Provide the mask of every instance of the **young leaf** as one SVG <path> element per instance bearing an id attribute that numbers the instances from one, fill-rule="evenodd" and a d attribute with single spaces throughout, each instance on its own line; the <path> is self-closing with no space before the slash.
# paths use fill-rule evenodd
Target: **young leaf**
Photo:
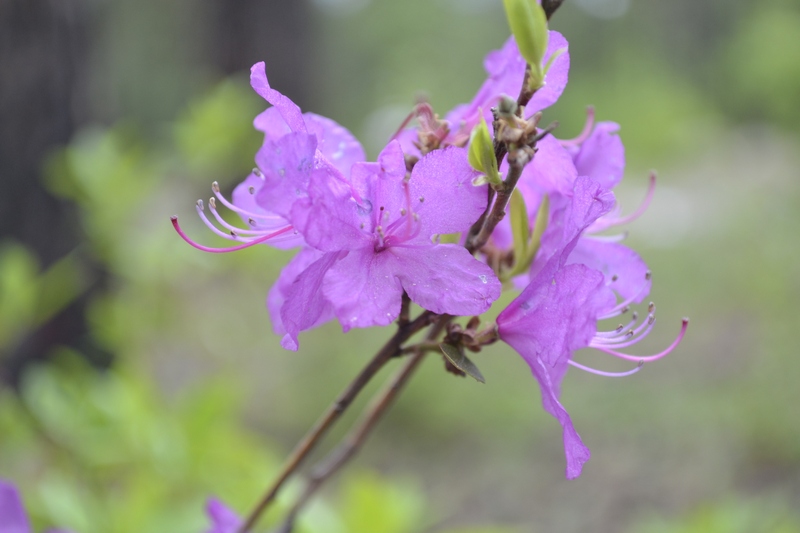
<path id="1" fill-rule="evenodd" d="M 440 346 L 442 352 L 448 361 L 454 366 L 465 373 L 469 375 L 481 383 L 485 383 L 485 379 L 475 364 L 464 354 L 463 347 L 457 347 L 443 342 Z"/>

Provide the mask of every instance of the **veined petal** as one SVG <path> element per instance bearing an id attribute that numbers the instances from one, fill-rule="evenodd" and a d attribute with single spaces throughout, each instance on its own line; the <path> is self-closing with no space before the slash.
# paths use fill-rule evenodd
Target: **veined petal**
<path id="1" fill-rule="evenodd" d="M 297 276 L 286 294 L 286 299 L 280 311 L 281 321 L 286 332 L 281 342 L 282 346 L 286 349 L 296 351 L 298 347 L 298 333 L 316 326 L 326 311 L 328 303 L 321 289 L 324 277 L 331 267 L 342 257 L 343 253 L 331 252 L 324 255 L 305 269 Z"/>
<path id="2" fill-rule="evenodd" d="M 399 316 L 403 288 L 397 276 L 396 259 L 392 253 L 393 249 L 388 249 L 381 253 L 375 253 L 371 247 L 352 251 L 332 267 L 328 273 L 322 290 L 326 299 L 332 303 L 336 315 L 345 332 L 354 327 L 387 326 Z"/>
<path id="3" fill-rule="evenodd" d="M 352 165 L 366 159 L 363 148 L 351 132 L 331 119 L 310 112 L 303 115 L 309 133 L 316 135 L 317 139 L 317 148 L 324 158 L 329 162 L 344 176 L 349 176 Z"/>
<path id="4" fill-rule="evenodd" d="M 529 285 L 497 318 L 499 337 L 514 348 L 527 362 L 540 385 L 544 409 L 561 423 L 564 431 L 564 444 L 567 461 L 567 478 L 573 478 L 579 475 L 583 464 L 589 457 L 589 453 L 574 428 L 567 412 L 558 400 L 560 393 L 560 385 L 568 367 L 568 361 L 575 350 L 588 346 L 596 331 L 597 316 L 601 310 L 614 303 L 614 295 L 605 287 L 603 274 L 583 265 L 569 265 L 559 268 L 560 257 L 554 257 Z"/>
<path id="5" fill-rule="evenodd" d="M 251 67 L 251 74 L 250 79 L 251 85 L 255 92 L 276 108 L 290 129 L 295 132 L 306 132 L 306 126 L 300 108 L 290 99 L 278 91 L 270 87 L 266 74 L 264 62 L 258 62 Z"/>
<path id="6" fill-rule="evenodd" d="M 309 178 L 314 168 L 314 160 L 317 144 L 315 136 L 302 133 L 292 133 L 275 140 L 266 140 L 256 155 L 256 162 L 264 176 L 263 186 L 256 192 L 255 201 L 264 209 L 288 218 L 292 207 L 298 198 L 306 197 Z"/>
<path id="7" fill-rule="evenodd" d="M 297 276 L 326 254 L 321 251 L 309 247 L 305 247 L 283 268 L 278 278 L 270 290 L 267 299 L 267 305 L 272 321 L 273 330 L 279 335 L 284 335 L 286 331 L 281 318 L 281 310 Z M 311 329 L 333 318 L 332 306 L 326 301 L 314 324 L 305 329 Z"/>
<path id="8" fill-rule="evenodd" d="M 575 165 L 580 175 L 588 176 L 601 184 L 604 188 L 610 189 L 617 185 L 622 179 L 625 165 L 625 152 L 620 137 L 616 134 L 619 130 L 619 125 L 612 122 L 603 122 L 597 124 L 588 139 L 584 141 L 574 155 Z"/>
<path id="9" fill-rule="evenodd" d="M 476 315 L 487 311 L 491 305 L 501 294 L 502 286 L 490 267 L 476 259 L 461 246 L 453 244 L 439 244 L 422 248 L 416 247 L 394 247 L 389 250 L 395 257 L 395 271 L 405 290 L 413 302 L 430 311 L 455 315 Z"/>
<path id="10" fill-rule="evenodd" d="M 437 150 L 428 154 L 414 166 L 409 184 L 411 203 L 411 211 L 417 214 L 421 225 L 420 239 L 429 239 L 431 235 L 461 232 L 466 230 L 478 219 L 485 209 L 487 201 L 487 185 L 475 187 L 471 181 L 480 174 L 469 165 L 466 148 L 450 147 L 443 150 Z"/>
<path id="11" fill-rule="evenodd" d="M 650 292 L 651 280 L 648 267 L 642 258 L 633 250 L 621 244 L 597 240 L 590 237 L 580 238 L 568 259 L 568 263 L 580 263 L 603 273 L 607 285 L 624 300 L 629 300 L 633 303 L 641 303 Z"/>
<path id="12" fill-rule="evenodd" d="M 312 173 L 308 186 L 308 198 L 303 201 L 296 202 L 291 212 L 290 219 L 295 227 L 305 238 L 310 245 L 324 251 L 334 251 L 355 249 L 369 245 L 371 239 L 367 225 L 370 219 L 370 213 L 358 204 L 351 194 L 350 186 L 331 174 L 325 169 L 318 169 Z"/>

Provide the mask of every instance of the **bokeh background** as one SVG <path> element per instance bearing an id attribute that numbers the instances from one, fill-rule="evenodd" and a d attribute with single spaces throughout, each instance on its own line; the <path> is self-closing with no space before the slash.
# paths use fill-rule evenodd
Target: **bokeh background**
<path id="1" fill-rule="evenodd" d="M 505 42 L 508 32 L 500 0 L 115 0 L 2 0 L 0 12 L 0 476 L 19 484 L 37 530 L 57 524 L 81 533 L 197 532 L 204 529 L 203 501 L 214 493 L 243 514 L 253 505 L 289 449 L 390 333 L 379 329 L 341 332 L 335 323 L 303 335 L 299 353 L 281 351 L 264 307 L 265 293 L 290 255 L 263 247 L 226 255 L 204 254 L 179 241 L 168 218 L 177 213 L 191 236 L 210 245 L 220 245 L 193 215 L 194 200 L 208 196 L 214 179 L 228 192 L 248 173 L 260 138 L 250 121 L 265 105 L 246 85 L 249 65 L 265 59 L 271 83 L 306 109 L 331 117 L 355 132 L 373 157 L 418 99 L 426 96 L 439 113 L 470 99 L 483 79 L 482 57 Z M 565 481 L 559 426 L 541 410 L 538 388 L 522 358 L 500 345 L 475 356 L 487 385 L 452 376 L 431 356 L 356 461 L 326 488 L 300 524 L 304 532 L 362 533 L 659 532 L 800 532 L 800 312 L 800 3 L 792 0 L 567 0 L 551 23 L 570 40 L 571 81 L 561 101 L 544 116 L 560 122 L 558 137 L 573 137 L 582 127 L 587 103 L 595 105 L 599 119 L 618 121 L 629 165 L 618 195 L 629 213 L 644 195 L 649 168 L 660 171 L 656 198 L 647 213 L 629 226 L 629 241 L 651 265 L 660 326 L 638 349 L 655 352 L 672 339 L 684 314 L 691 317 L 690 331 L 679 350 L 631 378 L 614 380 L 572 371 L 565 380 L 563 401 L 594 456 L 578 481 Z M 319 450 L 329 450 L 367 400 L 367 393 Z M 601 354 L 585 353 L 581 361 L 608 367 Z M 264 525 L 280 519 L 276 508 Z"/>

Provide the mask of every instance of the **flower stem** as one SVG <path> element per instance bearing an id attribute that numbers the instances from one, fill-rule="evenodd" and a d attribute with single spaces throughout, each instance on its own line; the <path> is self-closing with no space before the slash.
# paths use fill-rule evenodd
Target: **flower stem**
<path id="1" fill-rule="evenodd" d="M 300 496 L 292 507 L 278 533 L 291 533 L 298 514 L 321 486 L 350 460 L 361 449 L 367 438 L 378 422 L 392 404 L 394 400 L 426 355 L 427 351 L 420 346 L 406 362 L 397 374 L 390 380 L 382 391 L 374 397 L 358 425 L 346 436 L 342 444 L 328 455 L 325 459 L 315 466 L 309 476 L 308 483 Z M 433 342 L 453 317 L 444 315 L 432 325 L 426 337 L 426 342 Z"/>
<path id="2" fill-rule="evenodd" d="M 271 502 L 273 502 L 285 481 L 293 474 L 336 420 L 341 416 L 364 387 L 390 359 L 399 354 L 403 343 L 430 323 L 436 315 L 429 311 L 425 311 L 413 321 L 399 327 L 394 336 L 384 345 L 330 406 L 322 416 L 298 443 L 286 460 L 278 476 L 244 523 L 237 533 L 245 533 L 251 530 Z"/>

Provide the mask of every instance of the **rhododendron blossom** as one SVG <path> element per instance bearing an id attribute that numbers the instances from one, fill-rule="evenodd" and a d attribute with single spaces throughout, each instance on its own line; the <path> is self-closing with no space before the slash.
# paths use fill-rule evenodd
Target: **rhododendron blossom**
<path id="1" fill-rule="evenodd" d="M 458 106 L 440 118 L 427 103 L 417 105 L 373 162 L 367 161 L 360 144 L 347 130 L 330 119 L 302 111 L 292 101 L 269 85 L 263 62 L 252 66 L 251 87 L 272 106 L 255 118 L 254 126 L 265 135 L 252 173 L 234 189 L 230 202 L 215 182 L 209 206 L 198 201 L 197 213 L 216 234 L 237 243 L 230 248 L 210 248 L 191 241 L 172 217 L 177 231 L 195 247 L 212 252 L 231 251 L 262 244 L 298 249 L 268 293 L 267 305 L 283 348 L 297 351 L 300 333 L 336 318 L 344 330 L 397 323 L 396 332 L 294 452 L 301 459 L 379 368 L 391 358 L 409 355 L 400 385 L 427 351 L 438 351 L 450 373 L 484 379 L 468 356 L 501 339 L 523 356 L 540 387 L 543 406 L 562 426 L 567 478 L 577 478 L 590 455 L 559 397 L 568 366 L 606 377 L 629 376 L 675 349 L 688 328 L 685 318 L 675 340 L 660 353 L 636 356 L 624 352 L 649 334 L 656 323 L 654 303 L 640 315 L 631 309 L 646 302 L 653 279 L 644 259 L 622 243 L 625 235 L 601 235 L 642 215 L 655 191 L 653 176 L 642 206 L 625 216 L 612 191 L 625 173 L 625 153 L 616 122 L 596 122 L 590 108 L 584 130 L 574 139 L 560 140 L 554 134 L 555 125 L 540 127 L 541 111 L 555 103 L 566 88 L 570 63 L 568 44 L 562 34 L 545 29 L 545 12 L 539 3 L 505 0 L 520 13 L 536 13 L 535 24 L 511 24 L 527 38 L 511 38 L 484 60 L 487 77 L 471 102 Z M 633 363 L 628 371 L 608 372 L 572 360 L 575 352 L 583 347 Z M 237 528 L 240 519 L 214 500 L 207 507 L 217 533 Z M 491 324 L 480 318 L 500 296 L 503 289 L 521 291 Z M 245 524 L 251 526 L 289 474 L 282 476 Z M 341 454 L 334 454 L 332 471 L 364 440 L 359 432 Z M 244 228 L 229 223 L 217 212 L 218 202 L 242 218 Z M 374 409 L 384 409 L 399 385 L 393 385 Z M 601 322 L 629 314 L 617 327 L 605 328 Z M 430 325 L 425 341 L 411 341 L 413 335 Z M 411 301 L 425 310 L 412 319 L 408 308 Z M 319 474 L 310 485 L 312 493 L 328 474 Z M 297 509 L 293 509 L 283 531 L 289 531 Z M 299 459 L 290 461 L 287 473 L 298 467 Z M 417 127 L 407 127 L 413 116 L 419 118 Z"/>

